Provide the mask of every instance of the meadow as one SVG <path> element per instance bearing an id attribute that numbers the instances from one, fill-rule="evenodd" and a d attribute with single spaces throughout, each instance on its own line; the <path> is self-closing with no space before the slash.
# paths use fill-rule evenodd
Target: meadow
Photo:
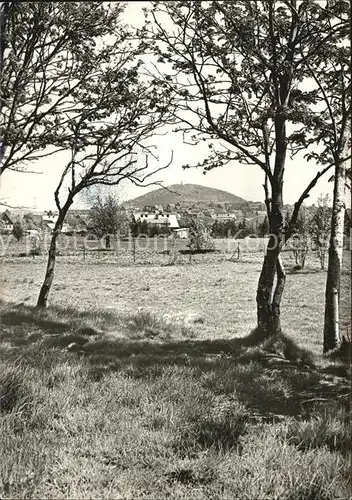
<path id="1" fill-rule="evenodd" d="M 55 279 L 47 310 L 36 310 L 34 306 L 45 269 L 45 256 L 19 257 L 14 254 L 3 257 L 1 265 L 0 420 L 1 450 L 0 497 L 5 498 L 205 498 L 333 499 L 350 497 L 351 429 L 349 423 L 350 373 L 346 361 L 322 355 L 325 273 L 312 255 L 303 271 L 294 271 L 294 262 L 289 251 L 284 254 L 287 279 L 282 305 L 283 353 L 271 340 L 258 345 L 253 329 L 256 322 L 255 293 L 263 255 L 262 250 L 244 250 L 239 261 L 232 259 L 232 250 L 192 256 L 181 255 L 175 260 L 161 248 L 140 251 L 134 264 L 130 250 L 104 252 L 91 250 L 83 257 L 80 252 L 58 256 Z M 346 251 L 343 275 L 342 332 L 348 332 L 350 321 L 350 259 Z"/>

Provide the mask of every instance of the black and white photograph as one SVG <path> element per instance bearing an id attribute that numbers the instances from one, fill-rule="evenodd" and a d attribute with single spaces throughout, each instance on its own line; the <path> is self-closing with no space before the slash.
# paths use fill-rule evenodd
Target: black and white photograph
<path id="1" fill-rule="evenodd" d="M 0 1 L 0 499 L 109 500 L 343 500 L 352 498 L 351 329 L 351 0 Z"/>

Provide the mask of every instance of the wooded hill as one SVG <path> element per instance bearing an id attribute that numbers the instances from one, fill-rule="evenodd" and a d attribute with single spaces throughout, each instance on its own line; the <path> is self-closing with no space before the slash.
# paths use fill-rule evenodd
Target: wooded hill
<path id="1" fill-rule="evenodd" d="M 142 207 L 150 205 L 158 205 L 167 206 L 168 204 L 187 203 L 191 204 L 204 202 L 208 204 L 227 203 L 235 205 L 241 205 L 246 204 L 246 200 L 229 192 L 217 189 L 194 184 L 175 184 L 164 188 L 160 188 L 128 201 L 123 204 L 127 207 Z"/>

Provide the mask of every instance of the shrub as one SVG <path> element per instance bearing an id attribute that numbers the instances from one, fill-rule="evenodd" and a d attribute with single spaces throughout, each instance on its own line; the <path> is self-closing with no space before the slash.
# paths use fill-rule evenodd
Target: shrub
<path id="1" fill-rule="evenodd" d="M 192 219 L 190 223 L 189 230 L 189 243 L 188 245 L 191 252 L 193 251 L 200 252 L 206 250 L 214 250 L 214 242 L 211 237 L 209 232 L 202 222 L 196 219 Z"/>
<path id="2" fill-rule="evenodd" d="M 42 255 L 42 251 L 40 247 L 35 247 L 30 250 L 30 255 L 33 256 L 38 256 Z"/>
<path id="3" fill-rule="evenodd" d="M 311 222 L 307 210 L 303 207 L 301 207 L 295 226 L 294 231 L 293 237 L 291 242 L 292 246 L 292 250 L 295 260 L 296 265 L 294 269 L 297 270 L 304 269 L 306 260 L 310 247 L 309 234 L 309 230 Z"/>
<path id="4" fill-rule="evenodd" d="M 310 223 L 309 230 L 312 241 L 315 246 L 316 251 L 320 260 L 321 269 L 325 269 L 325 263 L 327 251 L 328 251 L 331 222 L 331 214 L 330 199 L 329 195 L 321 195 L 318 199 L 317 206 Z"/>
<path id="5" fill-rule="evenodd" d="M 13 225 L 13 228 L 12 233 L 16 240 L 19 241 L 23 238 L 24 232 L 24 230 L 20 220 L 16 220 Z"/>

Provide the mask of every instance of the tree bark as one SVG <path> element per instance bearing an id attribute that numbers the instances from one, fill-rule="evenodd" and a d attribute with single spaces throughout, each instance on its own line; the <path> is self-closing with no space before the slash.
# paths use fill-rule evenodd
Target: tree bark
<path id="1" fill-rule="evenodd" d="M 276 155 L 273 176 L 271 183 L 272 192 L 271 205 L 269 213 L 270 237 L 258 284 L 256 300 L 257 302 L 257 326 L 263 338 L 281 334 L 280 305 L 285 283 L 285 275 L 280 255 L 284 240 L 283 199 L 282 193 L 283 189 L 283 178 L 287 148 L 285 119 L 282 113 L 277 115 L 275 124 L 276 140 Z M 275 275 L 277 275 L 277 282 L 274 290 Z"/>
<path id="2" fill-rule="evenodd" d="M 281 301 L 285 285 L 286 276 L 280 253 L 281 246 L 279 238 L 271 237 L 268 244 L 267 254 L 265 256 L 261 273 L 258 284 L 256 302 L 257 300 L 257 326 L 264 339 L 273 335 L 280 335 L 282 332 L 280 314 Z"/>
<path id="3" fill-rule="evenodd" d="M 7 1 L 3 1 L 0 10 L 0 74 L 2 75 L 3 71 L 4 57 L 4 53 L 7 45 L 6 34 L 6 28 L 7 18 L 9 14 L 13 2 Z M 0 168 L 5 154 L 6 148 L 3 142 L 1 140 L 0 146 Z M 3 99 L 1 94 L 0 99 L 0 115 L 3 107 Z M 1 167 L 0 169 L 0 177 L 2 173 Z"/>
<path id="4" fill-rule="evenodd" d="M 271 215 L 271 233 L 258 284 L 257 293 L 257 313 L 258 329 L 261 331 L 264 338 L 272 335 L 281 334 L 280 308 L 281 300 L 284 289 L 286 277 L 280 254 L 284 240 L 283 227 L 282 200 L 281 194 L 279 191 L 276 201 L 273 201 L 273 209 Z M 274 287 L 275 279 L 276 275 L 276 284 Z"/>
<path id="5" fill-rule="evenodd" d="M 339 346 L 341 342 L 341 335 L 339 329 L 339 317 L 340 287 L 343 251 L 344 223 L 345 207 L 346 185 L 346 172 L 349 162 L 343 160 L 349 155 L 351 133 L 350 124 L 348 124 L 343 139 L 342 150 L 335 167 L 334 190 L 330 239 L 328 257 L 328 264 L 325 299 L 324 336 L 324 345 L 323 349 L 324 353 L 329 351 Z"/>
<path id="6" fill-rule="evenodd" d="M 273 297 L 272 307 L 273 319 L 273 330 L 275 334 L 281 334 L 282 332 L 281 328 L 280 309 L 281 301 L 285 285 L 286 279 L 286 275 L 284 267 L 282 261 L 280 253 L 277 258 L 276 265 L 276 272 L 277 280 L 275 289 Z"/>
<path id="7" fill-rule="evenodd" d="M 69 208 L 73 201 L 68 201 L 59 212 L 58 218 L 55 224 L 49 248 L 48 254 L 48 258 L 46 271 L 43 283 L 38 297 L 37 304 L 37 308 L 43 308 L 47 307 L 48 296 L 50 292 L 54 277 L 54 273 L 56 258 L 57 240 L 62 228 L 62 226 Z"/>
<path id="8" fill-rule="evenodd" d="M 272 298 L 276 268 L 277 254 L 277 250 L 274 248 L 276 239 L 271 236 L 268 245 L 267 252 L 265 256 L 258 284 L 256 300 L 257 302 L 257 325 L 263 337 L 266 338 L 274 333 L 273 313 L 272 304 Z"/>
<path id="9" fill-rule="evenodd" d="M 0 71 L 1 73 L 3 68 L 4 54 L 7 45 L 6 34 L 6 25 L 8 16 L 13 2 L 7 1 L 3 1 L 1 6 L 0 9 Z M 1 109 L 0 107 L 0 111 L 1 113 Z"/>

